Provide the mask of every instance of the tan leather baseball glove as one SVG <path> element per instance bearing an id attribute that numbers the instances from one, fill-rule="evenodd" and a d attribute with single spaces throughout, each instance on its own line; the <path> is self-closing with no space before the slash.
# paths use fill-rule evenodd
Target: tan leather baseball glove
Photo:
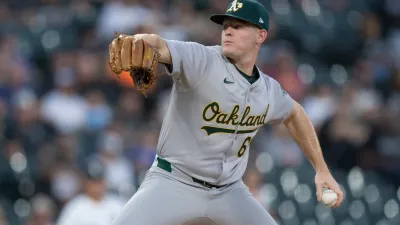
<path id="1" fill-rule="evenodd" d="M 145 91 L 150 88 L 156 79 L 156 74 L 160 56 L 160 54 L 156 48 L 148 43 L 144 40 L 133 35 L 115 34 L 115 37 L 109 46 L 109 64 L 112 71 L 118 76 L 123 71 L 129 72 L 134 82 L 134 87 L 145 95 Z"/>

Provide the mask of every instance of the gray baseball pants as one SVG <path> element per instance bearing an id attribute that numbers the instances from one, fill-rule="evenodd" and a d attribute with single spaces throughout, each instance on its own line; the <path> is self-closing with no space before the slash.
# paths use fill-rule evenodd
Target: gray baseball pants
<path id="1" fill-rule="evenodd" d="M 154 165 L 147 173 L 146 176 L 139 189 L 127 203 L 120 214 L 111 225 L 180 225 L 189 220 L 199 217 L 205 217 L 209 218 L 219 225 L 276 225 L 276 223 L 266 210 L 259 204 L 251 194 L 245 184 L 241 181 L 220 188 L 210 187 L 205 187 L 193 181 L 188 176 L 178 172 L 172 167 L 172 171 L 166 171 Z"/>

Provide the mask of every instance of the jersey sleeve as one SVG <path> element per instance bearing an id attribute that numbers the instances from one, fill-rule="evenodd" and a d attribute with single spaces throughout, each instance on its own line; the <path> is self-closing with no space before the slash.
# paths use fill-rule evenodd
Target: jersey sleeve
<path id="1" fill-rule="evenodd" d="M 278 124 L 284 121 L 290 114 L 292 110 L 294 102 L 290 95 L 285 91 L 277 81 L 271 78 L 269 80 L 271 91 L 271 93 L 270 91 L 272 97 L 271 102 L 271 116 L 268 122 L 268 124 Z"/>
<path id="2" fill-rule="evenodd" d="M 167 74 L 172 76 L 177 87 L 179 91 L 187 91 L 196 87 L 204 80 L 207 75 L 207 71 L 209 63 L 212 59 L 211 54 L 211 50 L 207 47 L 198 43 L 192 42 L 179 41 L 171 40 L 165 40 L 170 52 L 172 60 L 172 65 L 166 65 Z"/>

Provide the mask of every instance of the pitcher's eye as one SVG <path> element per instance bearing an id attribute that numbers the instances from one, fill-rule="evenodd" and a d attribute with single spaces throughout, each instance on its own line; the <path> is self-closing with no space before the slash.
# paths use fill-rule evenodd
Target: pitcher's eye
<path id="1" fill-rule="evenodd" d="M 234 29 L 239 29 L 241 26 L 237 24 L 233 24 L 232 27 Z"/>
<path id="2" fill-rule="evenodd" d="M 224 31 L 225 30 L 229 28 L 227 27 L 231 27 L 236 30 L 236 29 L 240 29 L 242 26 L 240 24 L 236 24 L 228 25 L 230 24 L 226 24 L 224 25 L 223 26 Z"/>

